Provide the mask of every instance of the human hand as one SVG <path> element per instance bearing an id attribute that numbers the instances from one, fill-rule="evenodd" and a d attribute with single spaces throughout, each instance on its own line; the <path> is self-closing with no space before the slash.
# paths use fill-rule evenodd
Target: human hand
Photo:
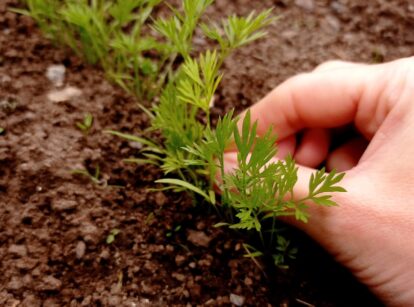
<path id="1" fill-rule="evenodd" d="M 314 168 L 325 160 L 328 167 L 348 171 L 341 185 L 349 192 L 332 195 L 340 207 L 330 208 L 310 206 L 310 221 L 306 224 L 292 220 L 288 221 L 305 231 L 323 246 L 341 263 L 347 267 L 381 299 L 390 306 L 414 306 L 414 244 L 412 240 L 414 229 L 414 117 L 414 57 L 379 65 L 367 65 L 342 62 L 330 62 L 323 64 L 312 72 L 296 76 L 283 83 L 261 101 L 251 108 L 252 121 L 258 120 L 258 133 L 263 134 L 272 125 L 280 140 L 279 146 L 282 157 L 288 152 L 292 153 L 299 166 L 299 180 L 294 195 L 299 198 L 307 193 L 309 178 Z M 340 127 L 353 123 L 363 138 L 355 139 L 330 153 L 330 129 Z M 227 171 L 237 167 L 236 152 L 227 152 L 225 158 Z M 296 144 L 296 133 L 303 131 L 300 144 Z M 368 148 L 363 139 L 369 140 Z"/>

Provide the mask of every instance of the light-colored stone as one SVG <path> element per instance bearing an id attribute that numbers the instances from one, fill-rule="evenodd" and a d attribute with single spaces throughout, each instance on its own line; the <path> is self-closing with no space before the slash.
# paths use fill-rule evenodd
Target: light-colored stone
<path id="1" fill-rule="evenodd" d="M 189 230 L 188 232 L 187 239 L 189 241 L 195 245 L 198 246 L 204 247 L 208 247 L 210 242 L 212 239 L 212 238 L 208 236 L 202 231 Z"/>
<path id="2" fill-rule="evenodd" d="M 315 7 L 315 4 L 313 0 L 295 0 L 295 4 L 299 7 L 307 11 L 313 11 Z"/>
<path id="3" fill-rule="evenodd" d="M 15 255 L 13 256 L 23 257 L 27 256 L 27 249 L 25 245 L 16 245 L 14 244 L 9 246 L 8 251 L 9 253 Z"/>
<path id="4" fill-rule="evenodd" d="M 61 90 L 54 90 L 48 93 L 48 99 L 53 102 L 59 103 L 60 102 L 68 101 L 74 98 L 78 97 L 82 94 L 81 90 L 75 87 L 67 87 Z"/>
<path id="5" fill-rule="evenodd" d="M 77 202 L 72 200 L 59 199 L 55 201 L 54 201 L 52 205 L 52 208 L 56 211 L 67 211 L 75 209 L 77 206 Z"/>
<path id="6" fill-rule="evenodd" d="M 235 305 L 238 306 L 243 306 L 245 301 L 245 297 L 231 293 L 230 296 L 230 302 Z"/>
<path id="7" fill-rule="evenodd" d="M 59 87 L 63 85 L 64 84 L 66 69 L 64 65 L 52 65 L 48 67 L 46 74 L 46 76 L 49 80 L 54 86 Z"/>
<path id="8" fill-rule="evenodd" d="M 75 251 L 77 260 L 78 259 L 82 259 L 84 257 L 86 250 L 86 246 L 85 242 L 81 241 L 79 241 L 76 246 Z"/>

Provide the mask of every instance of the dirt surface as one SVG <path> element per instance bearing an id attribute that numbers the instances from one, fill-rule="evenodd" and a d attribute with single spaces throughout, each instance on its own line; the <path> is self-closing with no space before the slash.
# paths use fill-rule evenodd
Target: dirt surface
<path id="1" fill-rule="evenodd" d="M 1 0 L 0 5 L 0 127 L 5 129 L 0 139 L 0 306 L 209 306 L 229 305 L 237 300 L 247 306 L 381 306 L 370 293 L 308 238 L 291 230 L 295 243 L 300 249 L 298 260 L 292 263 L 290 270 L 281 270 L 265 263 L 261 264 L 263 271 L 252 261 L 243 257 L 242 236 L 211 227 L 219 220 L 204 207 L 193 207 L 191 199 L 184 195 L 149 192 L 154 180 L 162 176 L 155 167 L 127 165 L 121 159 L 133 156 L 140 148 L 102 133 L 106 129 L 142 134 L 149 121 L 140 111 L 135 100 L 107 82 L 101 71 L 87 66 L 64 50 L 57 48 L 43 38 L 30 19 L 7 12 L 7 6 L 17 5 L 15 0 Z M 414 51 L 414 5 L 408 1 L 315 1 L 309 0 L 279 1 L 218 0 L 208 13 L 212 19 L 232 13 L 246 14 L 251 10 L 273 7 L 280 20 L 270 28 L 269 38 L 238 52 L 226 62 L 225 79 L 216 100 L 216 114 L 235 106 L 239 110 L 250 105 L 283 80 L 293 74 L 311 69 L 321 62 L 331 59 L 377 62 L 412 55 Z M 62 88 L 57 88 L 45 77 L 48 66 L 61 63 L 66 66 L 66 77 Z M 87 112 L 94 115 L 94 125 L 89 134 L 84 134 L 75 126 Z M 92 174 L 99 166 L 101 175 L 97 184 L 85 177 L 71 175 L 71 169 L 86 169 Z M 71 98 L 49 96 L 51 92 L 70 86 L 80 90 Z M 106 242 L 114 230 L 119 230 L 112 243 Z"/>

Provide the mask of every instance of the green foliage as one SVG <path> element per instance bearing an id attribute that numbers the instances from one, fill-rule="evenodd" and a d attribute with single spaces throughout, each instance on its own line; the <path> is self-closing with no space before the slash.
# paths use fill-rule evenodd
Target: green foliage
<path id="1" fill-rule="evenodd" d="M 75 169 L 71 171 L 72 175 L 78 175 L 83 176 L 91 180 L 95 185 L 100 186 L 107 186 L 107 182 L 106 181 L 101 179 L 100 167 L 98 166 L 97 166 L 94 173 L 90 173 L 87 169 Z"/>
<path id="2" fill-rule="evenodd" d="M 89 114 L 85 114 L 85 115 L 82 122 L 77 122 L 76 125 L 80 130 L 86 134 L 88 134 L 93 125 L 93 121 L 94 121 L 93 115 L 88 113 Z"/>
<path id="3" fill-rule="evenodd" d="M 294 195 L 294 189 L 298 179 L 298 169 L 290 156 L 284 161 L 274 160 L 277 149 L 275 144 L 276 138 L 271 129 L 262 136 L 257 136 L 257 123 L 252 123 L 249 113 L 244 117 L 240 131 L 237 124 L 240 118 L 234 116 L 233 111 L 219 119 L 215 129 L 210 125 L 210 109 L 214 101 L 214 96 L 222 78 L 220 70 L 224 61 L 235 49 L 255 41 L 266 34 L 264 28 L 274 20 L 270 10 L 259 13 L 252 12 L 248 17 L 231 16 L 220 23 L 200 24 L 200 18 L 214 0 L 182 0 L 179 8 L 160 0 L 26 0 L 28 10 L 19 12 L 32 16 L 49 37 L 68 46 L 91 63 L 102 66 L 110 78 L 126 90 L 142 98 L 160 100 L 151 111 L 143 108 L 151 120 L 151 131 L 157 131 L 162 136 L 162 145 L 144 138 L 113 131 L 106 132 L 142 145 L 141 154 L 126 161 L 140 164 L 145 163 L 158 165 L 167 177 L 156 181 L 166 189 L 177 191 L 189 191 L 193 196 L 213 205 L 225 219 L 216 226 L 227 226 L 231 228 L 257 232 L 264 242 L 264 234 L 270 234 L 270 245 L 276 242 L 275 264 L 280 265 L 285 258 L 293 257 L 295 253 L 290 247 L 289 242 L 279 235 L 275 219 L 280 216 L 290 216 L 307 223 L 308 217 L 306 209 L 310 201 L 323 206 L 336 206 L 329 193 L 345 191 L 337 185 L 344 175 L 333 172 L 327 174 L 323 168 L 311 177 L 308 196 L 298 200 Z M 194 54 L 193 37 L 196 30 L 200 30 L 210 39 L 217 43 L 215 47 L 198 55 Z M 231 142 L 236 146 L 239 169 L 227 175 L 224 169 L 224 153 Z M 152 9 L 161 4 L 167 5 L 171 13 L 169 17 L 154 18 Z M 95 183 L 101 183 L 99 169 L 94 175 L 82 169 L 73 172 L 89 177 Z M 94 122 L 91 116 L 76 125 L 83 131 L 88 131 Z M 260 256 L 260 252 L 245 245 L 245 249 L 252 259 Z M 215 189 L 220 189 L 222 197 L 220 201 L 216 200 Z M 156 31 L 159 35 L 151 35 L 151 29 Z M 217 174 L 222 179 L 218 183 Z"/>
<path id="4" fill-rule="evenodd" d="M 203 31 L 207 37 L 218 42 L 222 50 L 226 52 L 226 53 L 231 51 L 265 36 L 268 32 L 261 30 L 266 26 L 276 19 L 270 17 L 272 10 L 267 10 L 258 14 L 252 13 L 246 17 L 239 17 L 235 15 L 232 16 L 222 22 L 221 26 L 216 24 L 210 25 L 203 24 L 202 27 Z"/>
<path id="5" fill-rule="evenodd" d="M 155 85 L 162 70 L 164 63 L 172 54 L 172 50 L 166 45 L 145 34 L 145 27 L 154 8 L 163 1 L 159 0 L 94 0 L 90 1 L 84 0 L 25 0 L 28 10 L 13 10 L 29 16 L 35 19 L 42 31 L 51 39 L 70 48 L 77 54 L 92 64 L 97 64 L 104 68 L 109 78 L 129 92 L 134 94 L 143 99 L 151 99 L 156 95 L 158 89 Z M 148 52 L 155 52 L 156 56 L 150 56 Z"/>
<path id="6" fill-rule="evenodd" d="M 192 41 L 193 35 L 198 25 L 198 21 L 208 6 L 212 4 L 214 0 L 182 0 L 182 12 L 172 7 L 170 7 L 173 13 L 173 16 L 169 18 L 160 18 L 154 23 L 153 28 L 164 36 L 168 41 L 171 46 L 173 46 L 173 51 L 179 54 L 185 58 L 188 58 L 192 49 Z"/>
<path id="7" fill-rule="evenodd" d="M 298 252 L 297 248 L 291 247 L 290 246 L 290 241 L 286 240 L 284 237 L 279 235 L 278 237 L 277 235 L 277 242 L 276 253 L 271 256 L 273 256 L 274 264 L 278 267 L 284 269 L 289 268 L 286 264 L 286 258 L 291 259 L 296 259 L 297 252 Z"/>
<path id="8" fill-rule="evenodd" d="M 115 241 L 116 237 L 120 232 L 120 230 L 118 229 L 112 229 L 106 239 L 106 243 L 108 244 L 112 244 Z"/>

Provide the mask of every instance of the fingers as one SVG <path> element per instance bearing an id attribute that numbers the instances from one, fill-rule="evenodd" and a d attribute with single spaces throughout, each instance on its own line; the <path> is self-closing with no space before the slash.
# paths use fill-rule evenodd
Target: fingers
<path id="1" fill-rule="evenodd" d="M 293 135 L 292 135 L 278 142 L 277 143 L 277 148 L 278 150 L 276 156 L 280 159 L 284 159 L 290 154 L 292 156 L 295 151 L 296 145 L 296 137 Z"/>
<path id="2" fill-rule="evenodd" d="M 365 139 L 361 138 L 356 138 L 341 146 L 332 152 L 329 156 L 326 165 L 329 172 L 334 169 L 340 172 L 346 171 L 351 169 L 357 165 L 362 155 L 367 147 L 368 143 Z"/>
<path id="3" fill-rule="evenodd" d="M 294 156 L 296 162 L 304 166 L 310 167 L 314 168 L 321 164 L 326 158 L 328 154 L 330 139 L 329 132 L 324 129 L 310 129 L 305 131 L 300 144 Z"/>
<path id="4" fill-rule="evenodd" d="M 363 134 L 369 134 L 370 138 L 379 127 L 389 111 L 387 97 L 382 97 L 386 88 L 385 81 L 390 79 L 384 78 L 389 68 L 388 64 L 378 65 L 347 64 L 334 62 L 317 68 L 316 72 L 299 75 L 288 80 L 283 83 L 267 96 L 251 108 L 252 121 L 258 121 L 258 133 L 262 134 L 272 125 L 279 138 L 283 139 L 305 128 L 329 128 L 338 127 L 355 121 Z M 360 119 L 359 114 L 364 114 Z"/>
<path id="5" fill-rule="evenodd" d="M 336 69 L 351 68 L 355 67 L 368 66 L 365 64 L 360 64 L 349 62 L 338 60 L 331 60 L 333 61 L 328 61 L 324 63 L 321 64 L 314 69 L 313 72 L 320 72 L 331 71 Z"/>

